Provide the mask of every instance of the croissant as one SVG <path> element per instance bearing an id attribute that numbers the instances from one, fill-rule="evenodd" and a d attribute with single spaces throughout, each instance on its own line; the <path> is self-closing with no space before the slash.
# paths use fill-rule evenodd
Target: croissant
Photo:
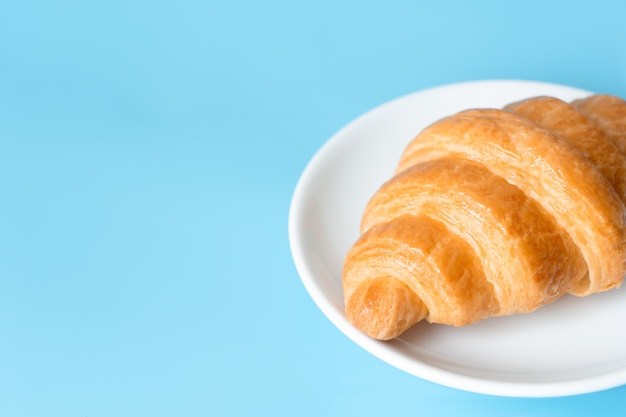
<path id="1" fill-rule="evenodd" d="M 614 96 L 595 95 L 570 103 L 551 97 L 535 97 L 509 104 L 500 109 L 469 109 L 439 120 L 422 130 L 405 148 L 393 177 L 379 188 L 366 205 L 361 222 L 361 235 L 346 254 L 342 277 L 346 318 L 371 338 L 385 340 L 395 338 L 421 320 L 451 326 L 465 326 L 490 317 L 529 313 L 567 294 L 584 296 L 620 287 L 626 270 L 626 101 Z"/>

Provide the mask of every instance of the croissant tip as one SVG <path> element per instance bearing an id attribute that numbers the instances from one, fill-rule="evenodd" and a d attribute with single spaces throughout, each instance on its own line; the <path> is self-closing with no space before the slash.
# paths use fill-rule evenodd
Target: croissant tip
<path id="1" fill-rule="evenodd" d="M 387 277 L 373 279 L 359 286 L 347 301 L 346 306 L 346 315 L 349 321 L 364 333 L 375 339 L 382 340 L 389 340 L 397 337 L 406 330 L 426 316 L 427 312 L 426 307 L 413 291 L 401 281 L 394 278 Z"/>

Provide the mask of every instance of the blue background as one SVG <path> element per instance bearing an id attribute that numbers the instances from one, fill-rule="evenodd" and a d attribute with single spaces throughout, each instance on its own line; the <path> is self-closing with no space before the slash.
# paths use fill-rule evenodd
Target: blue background
<path id="1" fill-rule="evenodd" d="M 312 416 L 441 415 L 486 416 L 622 415 L 626 400 L 626 387 L 585 395 L 551 399 L 502 398 L 468 393 L 419 380 L 382 362 L 349 341 L 320 312 L 306 293 L 293 266 L 286 233 L 290 198 L 302 170 L 318 148 L 342 126 L 374 106 L 416 90 L 461 81 L 498 78 L 539 80 L 626 96 L 626 1 L 432 1 L 190 1 L 0 1 L 0 416 Z"/>

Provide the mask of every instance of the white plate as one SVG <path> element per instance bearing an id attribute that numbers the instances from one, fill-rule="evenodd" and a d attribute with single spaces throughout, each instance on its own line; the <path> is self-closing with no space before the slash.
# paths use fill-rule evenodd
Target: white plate
<path id="1" fill-rule="evenodd" d="M 586 96 L 589 92 L 565 86 L 537 82 L 497 80 L 455 84 L 426 90 L 402 97 L 374 109 L 347 125 L 329 140 L 310 161 L 297 184 L 290 207 L 289 236 L 293 258 L 304 285 L 319 308 L 349 338 L 366 350 L 387 363 L 423 379 L 467 391 L 496 395 L 524 397 L 565 396 L 602 390 L 626 383 L 626 333 L 623 329 L 626 312 L 626 290 L 616 290 L 583 298 L 566 297 L 531 314 L 491 319 L 467 327 L 457 328 L 421 323 L 394 341 L 382 342 L 368 338 L 353 327 L 344 317 L 341 278 L 344 255 L 358 236 L 358 224 L 365 204 L 382 183 L 389 179 L 405 146 L 420 130 L 436 120 L 461 110 L 477 107 L 501 107 L 510 102 L 537 95 L 549 95 L 568 100 Z"/>

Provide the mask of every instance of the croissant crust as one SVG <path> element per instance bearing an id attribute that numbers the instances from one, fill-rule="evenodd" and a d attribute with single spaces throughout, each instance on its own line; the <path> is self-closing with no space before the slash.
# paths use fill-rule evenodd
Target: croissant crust
<path id="1" fill-rule="evenodd" d="M 375 339 L 393 339 L 421 320 L 452 326 L 463 326 L 491 317 L 532 312 L 568 293 L 583 296 L 620 287 L 626 270 L 626 102 L 614 96 L 595 95 L 570 103 L 551 97 L 535 97 L 510 104 L 501 109 L 469 109 L 437 121 L 420 132 L 408 145 L 400 158 L 395 174 L 373 195 L 365 208 L 361 223 L 361 235 L 347 253 L 344 264 L 343 285 L 346 316 L 357 328 Z"/>

